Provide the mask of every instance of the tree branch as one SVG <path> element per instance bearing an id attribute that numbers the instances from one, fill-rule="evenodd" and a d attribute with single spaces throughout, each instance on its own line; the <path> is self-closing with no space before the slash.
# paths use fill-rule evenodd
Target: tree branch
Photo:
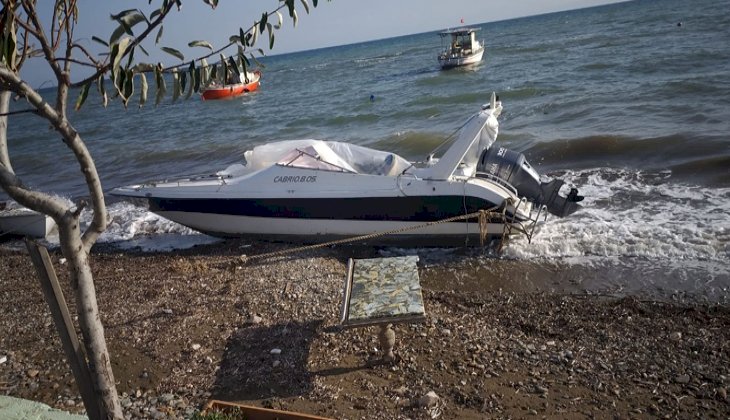
<path id="1" fill-rule="evenodd" d="M 34 28 L 33 35 L 40 43 L 45 56 L 60 85 L 63 80 L 63 75 L 61 69 L 54 61 L 55 56 L 51 47 L 48 43 L 44 33 L 43 27 L 39 20 L 36 12 L 34 3 L 27 0 L 23 0 L 22 3 L 24 9 L 29 19 L 32 23 Z"/>
<path id="2" fill-rule="evenodd" d="M 57 222 L 62 218 L 65 212 L 64 203 L 54 197 L 47 194 L 28 189 L 17 176 L 2 163 L 0 163 L 0 185 L 15 201 L 24 206 L 49 215 Z"/>
<path id="3" fill-rule="evenodd" d="M 87 253 L 100 234 L 105 230 L 108 220 L 102 187 L 94 162 L 86 146 L 76 131 L 61 114 L 52 107 L 33 89 L 15 73 L 7 69 L 4 65 L 0 65 L 0 81 L 8 86 L 14 92 L 27 98 L 28 102 L 37 109 L 39 115 L 51 122 L 55 130 L 61 134 L 64 142 L 74 155 L 84 176 L 88 191 L 90 195 L 93 212 L 92 222 L 82 236 L 82 243 Z M 9 188 L 15 188 L 12 179 L 7 179 Z M 56 209 L 43 212 L 50 214 Z"/>

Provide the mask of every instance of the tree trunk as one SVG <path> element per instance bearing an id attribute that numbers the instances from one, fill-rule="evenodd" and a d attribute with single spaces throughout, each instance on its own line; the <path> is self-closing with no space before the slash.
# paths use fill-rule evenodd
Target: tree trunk
<path id="1" fill-rule="evenodd" d="M 7 143 L 7 134 L 8 118 L 7 114 L 9 111 L 9 104 L 12 93 L 9 91 L 2 91 L 0 94 L 0 165 L 4 165 L 8 171 L 12 173 L 13 171 L 8 152 Z"/>
<path id="2" fill-rule="evenodd" d="M 94 214 L 92 225 L 86 230 L 87 242 L 83 240 L 79 222 L 81 207 L 75 209 L 47 194 L 28 189 L 10 168 L 7 144 L 7 117 L 0 119 L 0 186 L 13 199 L 24 206 L 52 217 L 58 226 L 61 250 L 68 263 L 69 275 L 75 298 L 80 327 L 89 358 L 89 365 L 93 387 L 101 407 L 100 419 L 122 419 L 123 415 L 116 388 L 97 303 L 94 283 L 89 261 L 89 251 L 97 236 L 105 229 L 107 221 L 106 208 L 100 183 L 93 161 L 80 138 L 64 118 L 58 119 L 51 109 L 45 105 L 35 91 L 23 91 L 26 97 L 32 97 L 40 114 L 53 123 L 55 127 L 63 136 L 64 140 L 80 163 L 92 196 L 92 210 Z M 0 92 L 0 110 L 8 107 L 10 97 L 9 92 Z M 88 407 L 87 411 L 94 420 L 98 411 L 95 407 Z"/>
<path id="3" fill-rule="evenodd" d="M 94 282 L 89 262 L 89 255 L 85 250 L 81 240 L 81 234 L 77 218 L 69 212 L 58 224 L 60 242 L 62 251 L 68 262 L 72 288 L 74 292 L 81 331 L 83 335 L 89 361 L 91 377 L 97 397 L 102 406 L 103 418 L 123 419 L 122 409 L 118 396 L 97 302 Z"/>

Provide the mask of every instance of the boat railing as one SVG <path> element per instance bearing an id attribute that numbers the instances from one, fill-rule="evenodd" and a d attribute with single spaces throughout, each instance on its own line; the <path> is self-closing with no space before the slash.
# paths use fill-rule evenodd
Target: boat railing
<path id="1" fill-rule="evenodd" d="M 486 179 L 506 188 L 516 196 L 518 195 L 517 189 L 508 182 L 501 178 L 489 173 L 481 172 L 477 171 L 475 174 L 476 178 Z"/>

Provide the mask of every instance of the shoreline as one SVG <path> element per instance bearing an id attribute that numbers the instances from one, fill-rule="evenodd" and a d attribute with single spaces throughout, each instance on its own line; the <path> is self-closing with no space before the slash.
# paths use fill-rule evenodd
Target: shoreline
<path id="1" fill-rule="evenodd" d="M 426 323 L 396 325 L 396 365 L 379 364 L 377 328 L 337 329 L 347 257 L 367 258 L 380 256 L 373 247 L 328 248 L 274 261 L 241 264 L 237 257 L 253 248 L 239 241 L 230 241 L 171 252 L 138 252 L 96 248 L 91 254 L 98 299 L 118 388 L 126 413 L 134 418 L 164 416 L 187 419 L 211 397 L 337 418 L 358 418 L 377 414 L 383 418 L 428 418 L 437 413 L 446 418 L 520 417 L 538 414 L 549 416 L 687 416 L 694 415 L 726 417 L 730 414 L 730 308 L 726 304 L 661 302 L 596 295 L 501 290 L 497 285 L 481 288 L 464 286 L 454 274 L 439 269 L 439 264 L 419 265 L 427 316 Z M 9 358 L 0 367 L 3 394 L 39 401 L 74 413 L 83 409 L 27 254 L 22 251 L 0 250 L 2 299 L 0 355 Z M 76 310 L 58 250 L 50 252 L 73 316 Z M 419 400 L 432 390 L 440 397 L 433 407 L 419 406 Z M 286 245 L 257 243 L 253 249 L 262 252 L 281 249 Z"/>

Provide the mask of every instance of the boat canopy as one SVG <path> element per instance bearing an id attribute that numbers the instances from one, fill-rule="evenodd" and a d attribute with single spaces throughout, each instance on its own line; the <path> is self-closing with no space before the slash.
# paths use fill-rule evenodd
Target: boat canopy
<path id="1" fill-rule="evenodd" d="M 252 150 L 246 151 L 244 155 L 246 162 L 245 166 L 248 171 L 260 170 L 276 164 L 284 166 L 377 175 L 397 175 L 412 165 L 409 161 L 395 154 L 343 142 L 308 139 L 280 141 L 257 146 Z"/>
<path id="2" fill-rule="evenodd" d="M 460 27 L 462 28 L 448 29 L 440 32 L 439 34 L 441 37 L 454 36 L 467 36 L 470 34 L 480 30 L 480 28 L 474 28 Z"/>

